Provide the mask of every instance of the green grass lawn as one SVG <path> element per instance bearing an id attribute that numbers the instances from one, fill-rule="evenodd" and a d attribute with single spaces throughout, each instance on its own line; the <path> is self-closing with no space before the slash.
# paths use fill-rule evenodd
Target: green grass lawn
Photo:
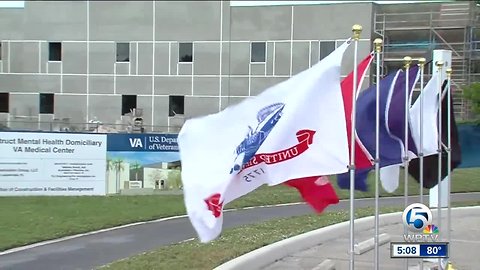
<path id="1" fill-rule="evenodd" d="M 115 262 L 100 268 L 107 270 L 133 270 L 154 269 L 158 270 L 163 269 L 211 269 L 228 261 L 251 251 L 281 240 L 309 231 L 348 220 L 349 216 L 349 211 L 340 211 L 336 212 L 328 212 L 321 215 L 309 215 L 296 217 L 271 220 L 260 224 L 248 225 L 224 230 L 221 237 L 209 243 L 203 244 L 196 240 L 162 247 L 156 250 Z M 356 211 L 356 217 L 362 217 L 369 216 L 374 214 L 374 209 L 370 208 L 363 208 Z M 394 212 L 403 210 L 403 208 L 393 208 L 382 208 L 380 212 L 385 213 Z M 476 202 L 452 203 L 453 206 L 479 205 L 480 201 Z"/>
<path id="2" fill-rule="evenodd" d="M 3 250 L 45 240 L 116 226 L 139 221 L 151 220 L 164 217 L 184 214 L 186 213 L 182 195 L 154 195 L 150 196 L 126 196 L 76 197 L 0 197 L 0 250 Z M 232 202 L 226 208 L 237 208 L 251 206 L 296 202 L 302 201 L 295 189 L 280 185 L 273 187 L 264 186 L 247 195 Z M 469 169 L 457 170 L 453 173 L 452 192 L 463 192 L 480 191 L 480 169 Z M 367 192 L 356 192 L 356 198 L 374 196 L 372 175 L 369 179 L 371 191 Z M 415 180 L 410 179 L 409 194 L 418 194 L 419 187 Z M 348 198 L 348 190 L 337 190 L 340 198 Z M 392 195 L 403 195 L 403 185 L 401 181 L 399 189 Z M 381 196 L 390 196 L 393 194 L 382 192 Z M 336 179 L 331 179 L 334 184 Z"/>

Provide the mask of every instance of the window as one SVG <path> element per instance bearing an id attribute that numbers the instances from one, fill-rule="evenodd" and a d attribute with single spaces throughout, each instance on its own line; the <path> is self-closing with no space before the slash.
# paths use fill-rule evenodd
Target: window
<path id="1" fill-rule="evenodd" d="M 0 41 L 0 62 L 2 59 L 2 44 Z"/>
<path id="2" fill-rule="evenodd" d="M 50 93 L 40 93 L 39 100 L 40 104 L 39 109 L 39 113 L 42 114 L 53 114 L 54 112 L 54 94 Z"/>
<path id="3" fill-rule="evenodd" d="M 251 62 L 265 62 L 266 54 L 266 43 L 264 42 L 252 42 L 251 45 Z"/>
<path id="4" fill-rule="evenodd" d="M 183 115 L 184 113 L 184 96 L 169 96 L 169 116 L 173 116 L 178 115 L 176 114 Z"/>
<path id="5" fill-rule="evenodd" d="M 193 60 L 193 43 L 179 43 L 179 62 L 192 62 Z"/>
<path id="6" fill-rule="evenodd" d="M 130 44 L 128 43 L 117 43 L 116 46 L 116 62 L 129 62 L 130 50 Z"/>
<path id="7" fill-rule="evenodd" d="M 131 112 L 131 110 L 136 109 L 137 103 L 137 96 L 135 95 L 122 95 L 122 116 Z"/>
<path id="8" fill-rule="evenodd" d="M 0 113 L 9 113 L 9 93 L 0 93 Z"/>
<path id="9" fill-rule="evenodd" d="M 50 42 L 49 45 L 49 61 L 61 61 L 62 52 L 62 46 L 60 42 Z"/>
<path id="10" fill-rule="evenodd" d="M 320 60 L 324 59 L 326 57 L 336 49 L 335 41 L 321 41 L 320 44 Z"/>

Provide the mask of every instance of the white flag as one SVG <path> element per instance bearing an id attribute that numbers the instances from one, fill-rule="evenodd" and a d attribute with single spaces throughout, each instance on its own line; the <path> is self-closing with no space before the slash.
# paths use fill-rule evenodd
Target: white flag
<path id="1" fill-rule="evenodd" d="M 410 118 L 410 127 L 412 139 L 413 139 L 417 150 L 420 154 L 420 127 L 423 126 L 423 152 L 424 156 L 432 155 L 437 153 L 438 137 L 438 108 L 439 110 L 438 98 L 439 90 L 437 85 L 438 73 L 434 73 L 434 74 L 409 110 Z M 390 166 L 381 168 L 380 175 L 382 186 L 387 192 L 392 193 L 398 188 L 400 169 L 401 164 L 390 165 Z M 422 95 L 423 97 L 423 121 L 421 121 L 420 112 L 420 106 Z M 409 151 L 409 159 L 418 158 L 415 154 Z"/>
<path id="2" fill-rule="evenodd" d="M 423 126 L 423 154 L 426 156 L 437 154 L 438 140 L 438 112 L 439 108 L 438 99 L 438 95 L 440 90 L 437 84 L 439 73 L 434 73 L 432 77 L 422 91 L 410 110 L 410 124 L 412 133 L 412 137 L 420 154 L 420 127 Z M 423 96 L 423 120 L 421 122 L 420 111 L 421 96 Z"/>
<path id="3" fill-rule="evenodd" d="M 221 233 L 223 220 L 222 209 L 228 203 L 250 192 L 264 184 L 273 185 L 293 179 L 311 176 L 330 175 L 346 172 L 349 159 L 343 101 L 340 87 L 341 63 L 345 51 L 351 43 L 350 39 L 319 63 L 281 83 L 271 87 L 259 95 L 245 100 L 218 113 L 186 121 L 178 136 L 178 141 L 182 166 L 182 177 L 185 203 L 189 217 L 202 242 L 212 241 Z"/>

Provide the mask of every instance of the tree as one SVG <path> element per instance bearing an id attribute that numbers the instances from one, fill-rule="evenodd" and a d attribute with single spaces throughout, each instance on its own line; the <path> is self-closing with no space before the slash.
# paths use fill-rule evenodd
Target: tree
<path id="1" fill-rule="evenodd" d="M 138 181 L 138 174 L 140 170 L 142 167 L 140 163 L 136 162 L 133 165 L 132 163 L 131 169 L 135 171 L 135 181 Z M 144 186 L 144 181 L 142 178 L 142 189 Z"/>
<path id="2" fill-rule="evenodd" d="M 463 88 L 463 92 L 464 98 L 465 98 L 470 101 L 472 110 L 472 113 L 474 113 L 476 117 L 480 116 L 480 82 L 475 82 Z"/>
<path id="3" fill-rule="evenodd" d="M 106 181 L 107 185 L 106 183 L 107 192 L 108 192 L 109 182 L 110 172 L 113 168 L 113 161 L 110 156 L 107 156 L 106 165 Z"/>
<path id="4" fill-rule="evenodd" d="M 120 191 L 120 172 L 124 170 L 123 162 L 122 158 L 117 158 L 112 162 L 113 164 L 114 169 L 116 172 L 116 179 L 117 193 L 121 192 Z"/>

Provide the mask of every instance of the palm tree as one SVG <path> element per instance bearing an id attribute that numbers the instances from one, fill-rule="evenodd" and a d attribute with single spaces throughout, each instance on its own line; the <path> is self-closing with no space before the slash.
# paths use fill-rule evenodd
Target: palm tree
<path id="1" fill-rule="evenodd" d="M 138 174 L 141 168 L 142 168 L 141 164 L 136 161 L 135 163 L 131 165 L 131 170 L 134 170 L 135 172 L 135 181 L 138 181 Z M 142 184 L 141 186 L 143 189 L 144 185 L 144 181 L 142 177 Z"/>
<path id="2" fill-rule="evenodd" d="M 116 171 L 116 181 L 117 193 L 119 193 L 120 189 L 120 172 L 124 170 L 123 162 L 122 158 L 116 158 L 116 159 L 112 161 L 114 170 Z"/>
<path id="3" fill-rule="evenodd" d="M 110 156 L 107 156 L 106 163 L 106 192 L 108 193 L 109 182 L 109 178 L 110 172 L 113 168 L 113 162 Z"/>

